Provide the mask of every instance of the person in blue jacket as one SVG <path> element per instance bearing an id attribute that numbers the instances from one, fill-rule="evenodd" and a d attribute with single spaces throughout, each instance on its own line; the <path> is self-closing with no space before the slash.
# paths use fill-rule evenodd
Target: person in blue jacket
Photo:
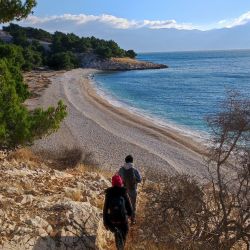
<path id="1" fill-rule="evenodd" d="M 142 179 L 138 170 L 134 167 L 133 162 L 133 158 L 131 155 L 127 155 L 125 159 L 125 164 L 121 167 L 120 168 L 118 173 L 122 178 L 124 185 L 126 188 L 132 204 L 133 210 L 133 216 L 132 214 L 131 220 L 132 224 L 135 224 L 136 208 L 137 191 L 137 187 L 138 183 L 140 183 Z"/>

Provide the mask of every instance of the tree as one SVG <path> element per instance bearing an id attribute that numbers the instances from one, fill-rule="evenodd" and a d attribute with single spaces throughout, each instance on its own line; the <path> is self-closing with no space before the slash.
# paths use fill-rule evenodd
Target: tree
<path id="1" fill-rule="evenodd" d="M 50 106 L 47 110 L 37 109 L 30 112 L 22 103 L 24 100 L 18 94 L 16 90 L 16 80 L 9 69 L 7 60 L 0 59 L 0 64 L 0 148 L 14 148 L 19 145 L 23 145 L 32 143 L 35 138 L 40 138 L 44 135 L 49 134 L 53 132 L 58 128 L 60 123 L 66 115 L 66 107 L 60 100 L 56 108 Z"/>
<path id="2" fill-rule="evenodd" d="M 48 65 L 52 68 L 57 69 L 55 70 L 65 69 L 69 70 L 70 69 L 78 67 L 79 63 L 79 62 L 76 56 L 71 52 L 60 52 L 58 53 L 52 54 L 48 62 Z"/>
<path id="3" fill-rule="evenodd" d="M 23 78 L 20 70 L 22 69 L 25 64 L 25 61 L 23 56 L 23 52 L 22 48 L 19 47 L 14 45 L 4 44 L 0 46 L 0 57 L 4 62 L 5 66 L 6 65 L 8 69 L 7 71 L 6 67 L 2 68 L 1 71 L 2 76 L 13 79 L 11 81 L 7 81 L 15 87 L 15 90 L 20 99 L 20 100 L 24 101 L 29 95 L 29 93 L 27 87 L 28 86 L 23 83 Z M 8 77 L 6 76 L 11 75 Z"/>
<path id="4" fill-rule="evenodd" d="M 151 227 L 147 232 L 149 238 L 153 230 L 156 237 L 158 246 L 169 246 L 170 249 L 230 249 L 239 247 L 245 244 L 245 248 L 250 249 L 250 146 L 250 102 L 249 98 L 230 92 L 227 99 L 223 104 L 221 110 L 216 114 L 208 119 L 211 130 L 211 140 L 208 157 L 206 162 L 207 178 L 205 184 L 198 183 L 193 177 L 183 175 L 171 176 L 162 176 L 157 185 L 149 185 L 144 191 L 148 200 L 146 204 L 145 227 Z"/>
<path id="5" fill-rule="evenodd" d="M 0 5 L 0 23 L 3 23 L 8 22 L 12 20 L 20 20 L 27 17 L 30 12 L 31 14 L 32 9 L 36 6 L 36 0 L 27 0 L 23 1 L 19 0 L 1 0 Z"/>
<path id="6" fill-rule="evenodd" d="M 37 66 L 41 63 L 41 53 L 38 51 L 34 51 L 33 48 L 39 48 L 36 43 L 34 43 L 24 48 L 11 44 L 1 44 L 0 47 L 0 122 L 0 149 L 5 148 L 5 149 L 14 148 L 20 145 L 24 145 L 32 143 L 35 139 L 51 133 L 57 130 L 61 121 L 63 120 L 66 115 L 66 106 L 59 100 L 57 107 L 49 107 L 47 110 L 37 109 L 30 111 L 25 107 L 23 103 L 29 95 L 28 89 L 26 84 L 24 84 L 21 72 L 22 69 L 28 69 Z M 13 30 L 16 32 L 22 32 L 19 27 L 13 26 Z"/>
<path id="7" fill-rule="evenodd" d="M 100 56 L 105 59 L 107 58 L 111 58 L 112 56 L 112 50 L 108 47 L 99 47 L 96 49 L 96 53 Z"/>
<path id="8" fill-rule="evenodd" d="M 32 48 L 30 47 L 28 47 L 23 50 L 24 59 L 25 57 L 25 62 L 22 68 L 28 71 L 34 69 L 36 67 L 37 67 L 41 66 L 42 62 L 42 57 L 40 52 L 32 50 Z"/>
<path id="9" fill-rule="evenodd" d="M 21 47 L 9 44 L 4 44 L 0 45 L 0 57 L 1 59 L 5 58 L 6 59 L 12 64 L 16 66 L 21 68 L 23 65 L 25 61 L 23 57 L 22 50 L 22 48 Z"/>
<path id="10" fill-rule="evenodd" d="M 217 234 L 214 238 L 214 243 L 221 246 L 225 249 L 229 249 L 234 246 L 235 242 L 244 241 L 249 249 L 250 247 L 250 184 L 250 99 L 232 91 L 228 93 L 228 98 L 223 104 L 221 112 L 214 116 L 208 119 L 212 133 L 212 144 L 207 165 L 210 176 L 210 180 L 212 184 L 212 192 L 217 220 L 211 233 Z"/>
<path id="11" fill-rule="evenodd" d="M 126 56 L 131 57 L 129 58 L 134 58 L 138 55 L 133 51 L 135 50 L 127 50 L 126 52 Z"/>

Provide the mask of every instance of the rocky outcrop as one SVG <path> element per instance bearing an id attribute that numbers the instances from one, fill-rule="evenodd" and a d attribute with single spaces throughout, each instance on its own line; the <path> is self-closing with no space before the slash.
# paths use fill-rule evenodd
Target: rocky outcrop
<path id="1" fill-rule="evenodd" d="M 104 197 L 103 191 L 110 185 L 109 181 L 99 173 L 88 171 L 82 166 L 72 170 L 60 171 L 49 168 L 44 163 L 25 160 L 8 159 L 1 152 L 0 163 L 0 249 L 9 250 L 21 249 L 36 250 L 59 249 L 105 249 L 107 239 L 112 236 L 103 228 L 101 211 Z"/>
<path id="2" fill-rule="evenodd" d="M 12 42 L 13 38 L 13 37 L 6 32 L 2 30 L 0 30 L 0 40 L 1 40 L 6 43 L 8 43 Z"/>
<path id="3" fill-rule="evenodd" d="M 108 70 L 117 71 L 122 70 L 120 71 L 131 70 L 139 70 L 154 69 L 158 69 L 167 68 L 168 66 L 162 64 L 158 64 L 150 62 L 140 61 L 134 59 L 128 58 L 119 58 L 103 59 L 97 56 L 96 54 L 92 53 L 84 53 L 79 55 L 80 60 L 82 68 L 92 68 L 102 70 Z"/>

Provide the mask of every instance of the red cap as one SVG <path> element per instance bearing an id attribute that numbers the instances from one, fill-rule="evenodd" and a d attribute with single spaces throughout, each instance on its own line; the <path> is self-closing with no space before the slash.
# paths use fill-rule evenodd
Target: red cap
<path id="1" fill-rule="evenodd" d="M 120 175 L 117 174 L 113 176 L 112 179 L 112 186 L 115 187 L 113 186 L 122 187 L 123 185 L 123 181 Z"/>

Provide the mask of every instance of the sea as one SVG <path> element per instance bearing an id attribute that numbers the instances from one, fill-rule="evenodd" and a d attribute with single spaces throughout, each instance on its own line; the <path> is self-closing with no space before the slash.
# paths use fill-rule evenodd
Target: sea
<path id="1" fill-rule="evenodd" d="M 99 73 L 94 76 L 94 85 L 98 93 L 113 105 L 124 108 L 131 112 L 144 117 L 161 126 L 169 126 L 187 134 L 196 134 L 198 137 L 209 136 L 209 128 L 207 124 L 207 117 L 219 112 L 221 105 L 225 99 L 228 92 L 234 90 L 244 94 L 250 96 L 250 50 L 231 50 L 229 51 L 206 51 L 184 52 L 144 53 L 138 54 L 137 59 L 140 60 L 169 65 L 167 69 L 126 71 L 116 72 L 103 72 Z"/>

